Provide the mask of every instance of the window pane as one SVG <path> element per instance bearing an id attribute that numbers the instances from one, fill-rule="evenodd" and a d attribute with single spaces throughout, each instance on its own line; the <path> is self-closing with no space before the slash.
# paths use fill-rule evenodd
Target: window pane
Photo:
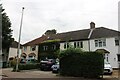
<path id="1" fill-rule="evenodd" d="M 106 46 L 106 40 L 104 38 L 103 42 L 103 46 Z"/>
<path id="2" fill-rule="evenodd" d="M 81 48 L 83 48 L 83 42 L 80 42 Z"/>
<path id="3" fill-rule="evenodd" d="M 74 48 L 76 48 L 76 42 L 74 42 Z"/>
<path id="4" fill-rule="evenodd" d="M 95 47 L 98 47 L 98 40 L 95 40 Z"/>
<path id="5" fill-rule="evenodd" d="M 56 49 L 56 45 L 53 45 L 52 48 L 54 51 Z"/>
<path id="6" fill-rule="evenodd" d="M 66 49 L 66 43 L 64 43 L 64 49 Z"/>
<path id="7" fill-rule="evenodd" d="M 25 52 L 27 50 L 27 46 L 25 46 L 24 49 Z"/>
<path id="8" fill-rule="evenodd" d="M 118 61 L 120 61 L 120 54 L 116 55 L 118 56 Z"/>
<path id="9" fill-rule="evenodd" d="M 99 47 L 102 47 L 102 40 L 99 40 Z"/>
<path id="10" fill-rule="evenodd" d="M 69 43 L 67 43 L 67 48 L 69 48 Z"/>
<path id="11" fill-rule="evenodd" d="M 79 42 L 77 42 L 77 47 L 80 47 Z"/>
<path id="12" fill-rule="evenodd" d="M 115 45 L 118 46 L 119 46 L 119 40 L 115 40 Z"/>

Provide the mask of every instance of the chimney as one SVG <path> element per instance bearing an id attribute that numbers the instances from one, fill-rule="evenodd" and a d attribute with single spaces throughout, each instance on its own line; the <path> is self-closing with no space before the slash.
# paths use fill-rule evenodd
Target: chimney
<path id="1" fill-rule="evenodd" d="M 90 29 L 94 29 L 95 28 L 95 24 L 96 23 L 92 22 L 90 24 Z"/>
<path id="2" fill-rule="evenodd" d="M 49 35 L 56 34 L 58 32 L 54 29 L 50 30 L 47 30 L 45 33 L 45 35 Z"/>

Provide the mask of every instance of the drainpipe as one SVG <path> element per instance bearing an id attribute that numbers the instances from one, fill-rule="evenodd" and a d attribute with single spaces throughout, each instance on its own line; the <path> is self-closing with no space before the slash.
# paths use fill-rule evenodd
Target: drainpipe
<path id="1" fill-rule="evenodd" d="M 94 29 L 90 29 L 90 32 L 88 38 L 88 45 L 89 51 L 91 51 L 90 48 L 90 38 Z"/>
<path id="2" fill-rule="evenodd" d="M 90 52 L 90 38 L 94 29 L 95 29 L 95 24 L 96 23 L 92 22 L 90 24 L 90 32 L 88 36 L 88 46 Z"/>
<path id="3" fill-rule="evenodd" d="M 88 39 L 88 43 L 89 53 L 90 51 L 90 39 Z"/>

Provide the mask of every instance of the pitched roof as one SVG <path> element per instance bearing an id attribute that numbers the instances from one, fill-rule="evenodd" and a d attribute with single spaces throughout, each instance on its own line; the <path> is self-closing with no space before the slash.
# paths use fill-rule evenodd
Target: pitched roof
<path id="1" fill-rule="evenodd" d="M 106 53 L 110 53 L 110 52 L 104 49 L 97 49 L 96 52 L 101 52 Z"/>
<path id="2" fill-rule="evenodd" d="M 47 40 L 47 36 L 42 36 L 40 37 L 35 39 L 24 44 L 24 46 L 29 46 L 39 44 L 44 41 Z"/>
<path id="3" fill-rule="evenodd" d="M 74 31 L 63 33 L 59 33 L 55 35 L 53 35 L 49 38 L 52 39 L 60 39 L 62 41 L 72 41 L 81 40 L 85 40 L 89 39 L 88 37 L 90 33 L 91 29 L 85 29 L 83 30 Z M 93 29 L 93 32 L 91 34 L 90 39 L 100 38 L 110 37 L 114 37 L 119 35 L 118 34 L 120 35 L 120 32 L 118 31 L 117 31 L 110 29 L 102 27 L 97 28 Z"/>
<path id="4" fill-rule="evenodd" d="M 10 47 L 14 48 L 18 48 L 18 42 L 17 41 L 13 41 Z M 20 46 L 22 46 L 21 43 Z"/>
<path id="5" fill-rule="evenodd" d="M 83 29 L 85 30 L 80 30 L 68 32 L 55 34 L 50 36 L 50 39 L 60 39 L 62 41 L 68 41 L 79 40 L 83 40 L 87 39 L 90 32 L 90 29 Z"/>
<path id="6" fill-rule="evenodd" d="M 72 41 L 83 40 L 87 40 L 90 38 L 88 38 L 91 31 L 91 29 L 85 29 L 81 30 L 73 31 L 63 33 L 59 33 L 48 36 L 50 37 L 46 36 L 43 36 L 33 40 L 23 45 L 29 46 L 27 45 L 32 45 L 39 44 L 44 41 L 47 40 L 61 39 L 60 40 L 61 42 L 64 41 L 62 42 L 67 41 Z M 101 38 L 114 37 L 118 36 L 119 35 L 120 37 L 120 32 L 115 30 L 110 29 L 102 27 L 97 27 L 99 28 L 94 28 L 91 34 L 90 39 Z"/>
<path id="7" fill-rule="evenodd" d="M 100 28 L 96 28 L 94 29 L 90 38 L 93 39 L 98 38 L 102 38 L 113 37 L 120 36 L 120 32 L 115 30 L 110 29 L 103 27 L 98 27 Z"/>

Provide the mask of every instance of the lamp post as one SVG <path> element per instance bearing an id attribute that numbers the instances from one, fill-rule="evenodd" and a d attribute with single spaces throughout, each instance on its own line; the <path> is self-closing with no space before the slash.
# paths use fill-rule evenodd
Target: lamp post
<path id="1" fill-rule="evenodd" d="M 23 18 L 24 7 L 22 7 L 22 13 L 20 26 L 19 35 L 18 47 L 17 52 L 17 58 L 16 69 L 16 73 L 18 71 L 18 67 L 19 59 L 20 49 L 20 45 L 21 33 L 22 26 Z"/>

